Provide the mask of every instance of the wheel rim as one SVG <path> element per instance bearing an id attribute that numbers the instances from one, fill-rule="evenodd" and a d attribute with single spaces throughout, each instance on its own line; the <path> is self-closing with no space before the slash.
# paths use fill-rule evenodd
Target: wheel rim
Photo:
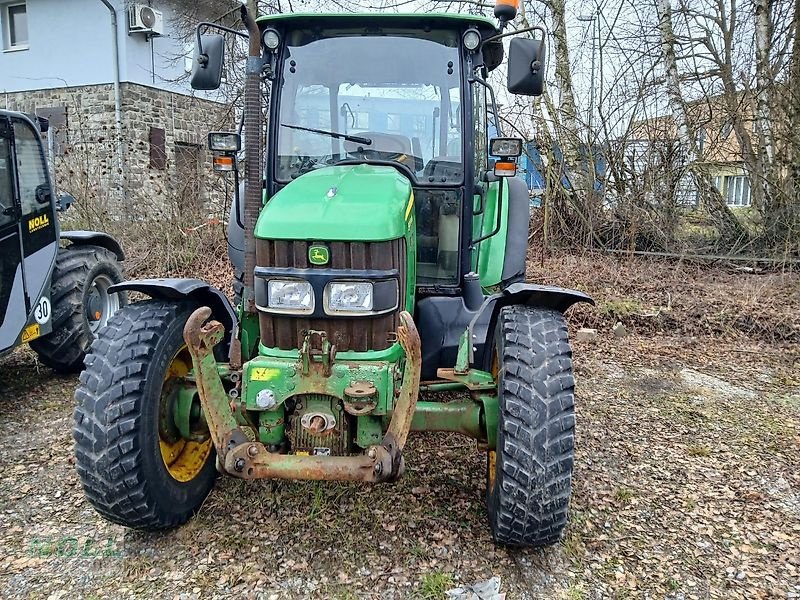
<path id="1" fill-rule="evenodd" d="M 85 305 L 86 316 L 92 333 L 96 333 L 99 329 L 107 324 L 110 317 L 119 310 L 119 298 L 117 294 L 113 293 L 109 293 L 108 289 L 115 283 L 109 276 L 101 274 L 95 277 L 91 283 Z"/>
<path id="2" fill-rule="evenodd" d="M 176 437 L 174 430 L 166 426 L 163 416 L 172 414 L 170 403 L 174 403 L 176 396 L 175 392 L 191 369 L 192 362 L 188 348 L 184 345 L 175 355 L 172 359 L 165 374 L 160 403 L 160 409 L 159 445 L 162 459 L 167 470 L 171 477 L 180 482 L 187 482 L 193 480 L 202 470 L 208 461 L 212 451 L 212 442 L 209 438 L 203 441 L 188 440 L 181 437 Z"/>

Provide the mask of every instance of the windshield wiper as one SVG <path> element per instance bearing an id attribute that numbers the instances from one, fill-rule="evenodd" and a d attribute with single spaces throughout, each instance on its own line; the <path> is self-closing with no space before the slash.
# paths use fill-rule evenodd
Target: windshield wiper
<path id="1" fill-rule="evenodd" d="M 364 137 L 312 128 L 289 124 L 282 123 L 281 126 L 292 129 L 306 131 L 329 136 L 335 138 L 344 139 L 358 144 L 371 145 L 372 141 L 371 139 Z"/>

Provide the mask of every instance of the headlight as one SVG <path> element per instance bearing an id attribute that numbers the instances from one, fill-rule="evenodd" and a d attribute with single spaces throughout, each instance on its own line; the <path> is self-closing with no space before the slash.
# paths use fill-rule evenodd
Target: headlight
<path id="1" fill-rule="evenodd" d="M 241 150 L 241 138 L 238 133 L 232 132 L 212 132 L 208 134 L 209 149 L 214 152 L 218 152 L 234 154 Z"/>
<path id="2" fill-rule="evenodd" d="M 314 296 L 311 284 L 307 281 L 295 280 L 282 280 L 274 279 L 268 281 L 267 285 L 268 289 L 267 300 L 269 306 L 265 307 L 269 310 L 305 314 L 314 312 Z"/>
<path id="3" fill-rule="evenodd" d="M 373 284 L 370 282 L 330 282 L 326 289 L 326 312 L 333 314 L 338 312 L 359 313 L 371 313 L 373 310 L 374 299 L 373 298 Z"/>

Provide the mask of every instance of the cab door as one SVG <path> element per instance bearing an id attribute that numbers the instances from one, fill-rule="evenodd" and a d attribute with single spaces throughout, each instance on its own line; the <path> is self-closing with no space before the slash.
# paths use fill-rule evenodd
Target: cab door
<path id="1" fill-rule="evenodd" d="M 0 114 L 0 196 L 3 206 L 3 215 L 0 227 L 0 254 L 2 262 L 0 304 L 4 321 L 0 327 L 0 351 L 14 345 L 16 341 L 30 341 L 51 331 L 50 279 L 58 248 L 58 225 L 56 221 L 54 200 L 39 132 L 32 122 L 22 116 Z"/>
<path id="2" fill-rule="evenodd" d="M 20 213 L 16 199 L 12 149 L 13 134 L 10 119 L 0 114 L 0 319 L 0 352 L 13 345 L 26 322 L 28 313 L 24 292 L 23 275 L 21 269 L 21 240 L 19 232 Z"/>

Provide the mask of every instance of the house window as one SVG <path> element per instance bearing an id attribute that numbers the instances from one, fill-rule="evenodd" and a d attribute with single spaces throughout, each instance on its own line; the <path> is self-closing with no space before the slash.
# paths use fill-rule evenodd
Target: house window
<path id="1" fill-rule="evenodd" d="M 751 193 L 749 177 L 745 175 L 737 175 L 735 176 L 717 176 L 713 177 L 713 183 L 720 193 L 725 199 L 727 205 L 733 207 L 746 207 L 751 205 Z"/>
<path id="2" fill-rule="evenodd" d="M 20 3 L 8 4 L 2 7 L 2 12 L 0 16 L 2 20 L 4 45 L 5 50 L 11 50 L 26 49 L 28 46 L 28 35 L 27 8 L 25 3 Z"/>
<path id="3" fill-rule="evenodd" d="M 739 176 L 732 176 L 726 177 L 727 181 L 727 188 L 726 201 L 728 205 L 738 207 L 749 206 L 751 202 L 750 193 L 750 185 L 749 178 L 744 175 Z"/>

